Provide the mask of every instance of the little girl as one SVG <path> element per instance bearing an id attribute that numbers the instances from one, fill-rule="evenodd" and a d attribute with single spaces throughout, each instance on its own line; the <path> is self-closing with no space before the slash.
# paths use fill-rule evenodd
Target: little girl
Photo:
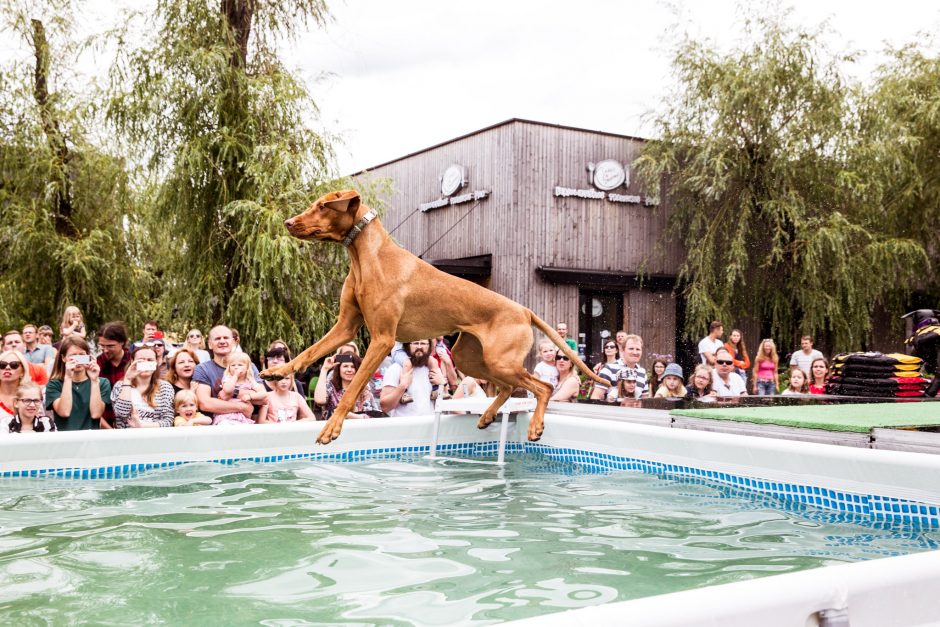
<path id="1" fill-rule="evenodd" d="M 42 395 L 40 387 L 30 381 L 26 381 L 17 388 L 14 400 L 14 415 L 9 423 L 9 433 L 36 432 L 49 432 L 56 431 L 56 423 L 42 413 Z"/>
<path id="2" fill-rule="evenodd" d="M 808 393 L 807 378 L 804 372 L 797 366 L 791 366 L 789 375 L 790 379 L 788 387 L 781 395 L 804 395 Z"/>
<path id="3" fill-rule="evenodd" d="M 247 403 L 257 400 L 266 395 L 263 386 L 251 378 L 251 363 L 248 354 L 241 352 L 233 352 L 228 357 L 218 396 L 222 400 L 240 400 Z M 254 424 L 254 420 L 241 412 L 216 413 L 213 421 L 213 425 L 228 424 Z"/>
<path id="4" fill-rule="evenodd" d="M 273 385 L 273 391 L 268 395 L 267 404 L 261 408 L 259 415 L 259 423 L 267 423 L 314 420 L 315 416 L 302 395 L 296 391 L 292 377 L 277 380 Z"/>
<path id="5" fill-rule="evenodd" d="M 174 427 L 189 426 L 203 426 L 212 424 L 212 419 L 198 412 L 198 403 L 195 393 L 187 389 L 178 391 L 174 400 L 174 407 L 176 415 L 174 422 Z"/>
<path id="6" fill-rule="evenodd" d="M 683 383 L 683 375 L 681 367 L 677 364 L 671 363 L 666 366 L 663 375 L 663 381 L 655 395 L 656 398 L 684 398 L 688 393 Z"/>

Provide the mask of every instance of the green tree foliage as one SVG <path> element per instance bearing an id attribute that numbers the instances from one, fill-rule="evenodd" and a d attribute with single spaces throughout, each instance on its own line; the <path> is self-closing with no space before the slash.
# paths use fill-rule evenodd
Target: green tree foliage
<path id="1" fill-rule="evenodd" d="M 342 183 L 333 180 L 331 138 L 309 129 L 308 121 L 316 118 L 316 108 L 306 86 L 286 69 L 278 56 L 277 42 L 294 37 L 297 28 L 307 24 L 322 25 L 329 17 L 323 0 L 223 0 L 219 2 L 159 0 L 145 30 L 154 34 L 139 48 L 129 47 L 126 38 L 112 76 L 111 121 L 130 140 L 134 158 L 146 163 L 154 185 L 149 205 L 150 232 L 168 248 L 157 269 L 166 294 L 161 318 L 182 330 L 190 324 L 226 323 L 239 329 L 243 344 L 257 351 L 277 337 L 296 347 L 323 333 L 335 318 L 338 291 L 347 268 L 346 253 L 337 247 L 304 245 L 287 234 L 282 222 L 322 193 Z"/>
<path id="2" fill-rule="evenodd" d="M 868 149 L 860 155 L 859 170 L 867 164 L 872 171 L 869 180 L 872 195 L 878 199 L 883 209 L 881 217 L 887 230 L 920 242 L 930 254 L 929 266 L 921 267 L 915 288 L 930 297 L 927 302 L 931 307 L 940 307 L 940 221 L 940 55 L 936 53 L 938 41 L 934 39 L 892 51 L 890 61 L 880 68 L 873 90 L 862 112 L 860 129 Z"/>
<path id="3" fill-rule="evenodd" d="M 667 180 L 671 218 L 669 236 L 681 238 L 688 255 L 680 270 L 680 288 L 687 303 L 686 327 L 696 334 L 714 318 L 730 321 L 748 317 L 765 322 L 774 337 L 785 338 L 805 333 L 828 338 L 832 349 L 859 348 L 869 337 L 873 307 L 887 302 L 914 282 L 927 260 L 922 245 L 900 229 L 886 229 L 884 207 L 868 187 L 869 165 L 860 171 L 859 116 L 861 93 L 843 77 L 838 65 L 852 59 L 830 57 L 819 33 L 790 27 L 784 18 L 752 18 L 745 23 L 743 43 L 725 53 L 707 43 L 684 38 L 676 47 L 673 60 L 678 85 L 655 118 L 658 140 L 649 142 L 637 166 L 647 181 Z"/>
<path id="4" fill-rule="evenodd" d="M 111 319 L 139 320 L 142 314 L 140 292 L 147 289 L 150 276 L 132 261 L 139 253 L 133 229 L 127 227 L 127 217 L 137 211 L 123 162 L 93 142 L 96 122 L 90 94 L 73 91 L 76 84 L 64 70 L 74 63 L 78 49 L 70 39 L 67 6 L 54 6 L 53 16 L 46 21 L 30 17 L 41 13 L 37 4 L 22 5 L 4 2 L 1 12 L 9 28 L 21 39 L 23 55 L 2 68 L 0 98 L 0 245 L 5 253 L 0 257 L 0 321 L 5 329 L 29 321 L 57 326 L 66 305 L 77 304 L 92 325 Z"/>

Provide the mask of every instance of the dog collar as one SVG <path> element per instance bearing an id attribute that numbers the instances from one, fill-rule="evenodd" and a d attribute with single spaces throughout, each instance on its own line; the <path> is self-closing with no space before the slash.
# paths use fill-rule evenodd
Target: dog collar
<path id="1" fill-rule="evenodd" d="M 350 230 L 347 234 L 342 243 L 345 247 L 349 247 L 365 226 L 373 220 L 377 216 L 374 210 L 370 209 Z"/>

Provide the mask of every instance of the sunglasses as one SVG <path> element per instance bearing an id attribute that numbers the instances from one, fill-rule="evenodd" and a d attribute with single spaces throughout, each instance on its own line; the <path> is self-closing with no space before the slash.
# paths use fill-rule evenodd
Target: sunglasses
<path id="1" fill-rule="evenodd" d="M 607 345 L 603 348 L 608 349 L 615 349 L 618 347 L 615 345 Z"/>
<path id="2" fill-rule="evenodd" d="M 0 361 L 0 370 L 7 369 L 13 370 L 17 370 L 21 368 L 22 364 L 18 361 L 8 362 L 4 361 Z"/>
<path id="3" fill-rule="evenodd" d="M 198 339 L 202 337 L 200 334 L 192 334 L 188 336 L 188 339 Z"/>
<path id="4" fill-rule="evenodd" d="M 729 365 L 733 365 L 733 361 L 727 360 L 716 360 L 716 364 L 721 365 L 727 366 Z"/>
<path id="5" fill-rule="evenodd" d="M 571 361 L 569 360 L 571 359 L 564 355 L 556 355 L 556 361 L 560 360 L 567 361 Z"/>

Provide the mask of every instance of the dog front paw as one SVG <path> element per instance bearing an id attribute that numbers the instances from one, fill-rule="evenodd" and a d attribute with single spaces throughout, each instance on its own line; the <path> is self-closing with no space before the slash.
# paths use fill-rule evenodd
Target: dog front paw
<path id="1" fill-rule="evenodd" d="M 288 377 L 293 374 L 293 370 L 286 364 L 275 367 L 266 369 L 260 372 L 259 375 L 262 379 L 270 381 L 277 381 Z"/>

